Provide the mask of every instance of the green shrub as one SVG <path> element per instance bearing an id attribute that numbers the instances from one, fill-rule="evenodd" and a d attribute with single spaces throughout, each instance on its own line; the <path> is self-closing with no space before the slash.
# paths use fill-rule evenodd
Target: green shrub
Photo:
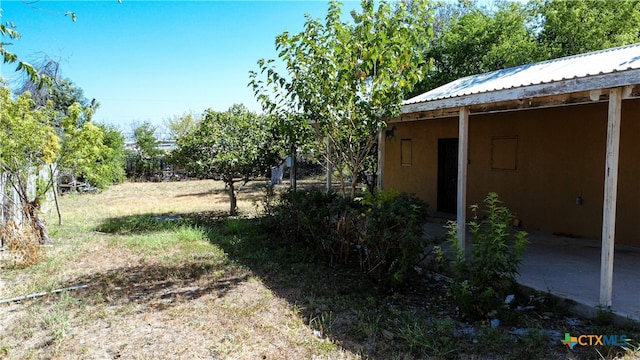
<path id="1" fill-rule="evenodd" d="M 364 198 L 360 201 L 364 208 L 361 218 L 364 228 L 360 238 L 367 250 L 359 252 L 359 260 L 362 267 L 377 279 L 384 279 L 391 285 L 396 285 L 405 282 L 406 276 L 412 273 L 415 265 L 419 262 L 427 244 L 422 229 L 426 217 L 427 205 L 415 196 L 390 190 L 386 192 L 379 191 L 374 194 L 366 193 Z"/>
<path id="2" fill-rule="evenodd" d="M 427 205 L 416 197 L 408 194 L 400 194 L 394 191 L 365 194 L 363 198 L 347 199 L 333 192 L 327 193 L 318 189 L 287 191 L 281 195 L 278 203 L 272 207 L 272 226 L 279 230 L 285 240 L 307 244 L 321 257 L 332 263 L 341 263 L 357 266 L 374 279 L 386 285 L 396 286 L 405 282 L 420 258 L 426 247 L 426 239 L 422 234 L 422 226 L 426 215 Z"/>
<path id="3" fill-rule="evenodd" d="M 339 233 L 350 232 L 347 224 L 353 222 L 354 207 L 358 205 L 345 199 L 334 192 L 327 193 L 318 189 L 296 191 L 289 190 L 281 194 L 279 201 L 273 208 L 273 224 L 281 233 L 285 240 L 304 243 L 311 247 L 320 255 L 326 258 L 332 263 L 342 260 L 347 261 L 349 254 L 349 236 L 338 236 Z"/>
<path id="4" fill-rule="evenodd" d="M 456 254 L 453 271 L 453 281 L 451 287 L 451 292 L 462 314 L 471 319 L 483 318 L 492 313 L 503 311 L 505 298 L 515 290 L 515 279 L 522 259 L 524 248 L 527 242 L 526 233 L 522 231 L 514 232 L 511 225 L 513 218 L 511 212 L 505 207 L 501 206 L 497 194 L 491 192 L 485 200 L 486 210 L 486 218 L 480 222 L 477 215 L 478 207 L 473 205 L 474 219 L 470 222 L 471 242 L 471 257 L 467 258 L 457 242 L 457 234 L 458 230 L 455 223 L 450 223 L 449 239 Z"/>

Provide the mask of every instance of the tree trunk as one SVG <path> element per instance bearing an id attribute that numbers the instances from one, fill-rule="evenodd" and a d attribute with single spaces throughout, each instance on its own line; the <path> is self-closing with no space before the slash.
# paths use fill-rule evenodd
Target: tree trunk
<path id="1" fill-rule="evenodd" d="M 357 191 L 357 187 L 359 183 L 359 180 L 360 170 L 362 167 L 361 163 L 354 163 L 350 170 L 351 174 L 351 178 L 350 195 L 351 199 L 354 199 Z"/>
<path id="2" fill-rule="evenodd" d="M 358 183 L 357 176 L 358 175 L 352 175 L 352 180 L 350 188 L 350 198 L 353 199 L 355 198 L 356 191 Z"/>
<path id="3" fill-rule="evenodd" d="M 236 192 L 233 181 L 228 181 L 227 184 L 229 193 L 230 203 L 230 215 L 232 216 L 236 216 L 237 214 L 237 203 Z"/>
<path id="4" fill-rule="evenodd" d="M 53 244 L 49 236 L 44 219 L 41 218 L 38 213 L 39 209 L 40 199 L 36 197 L 32 202 L 28 202 L 26 206 L 26 220 L 31 222 L 31 225 L 35 232 L 40 244 Z"/>

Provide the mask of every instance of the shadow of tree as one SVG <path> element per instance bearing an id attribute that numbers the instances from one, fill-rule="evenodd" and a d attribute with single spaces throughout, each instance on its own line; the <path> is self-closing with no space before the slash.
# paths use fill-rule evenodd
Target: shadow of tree
<path id="1" fill-rule="evenodd" d="M 208 191 L 203 191 L 195 193 L 181 194 L 175 196 L 176 198 L 187 197 L 200 197 L 214 195 L 227 195 L 228 191 L 226 187 L 222 189 L 212 189 Z M 266 186 L 265 182 L 261 180 L 253 180 L 242 186 L 237 190 L 241 193 L 246 192 L 251 192 L 258 191 L 262 189 Z M 240 182 L 235 184 L 237 187 L 242 183 Z"/>
<path id="2" fill-rule="evenodd" d="M 96 294 L 100 294 L 102 299 L 110 305 L 121 305 L 131 303 L 148 305 L 150 309 L 161 311 L 170 307 L 208 295 L 222 297 L 229 291 L 247 280 L 249 275 L 241 272 L 228 271 L 224 263 L 216 264 L 211 264 L 200 262 L 192 262 L 187 264 L 173 265 L 164 265 L 154 264 L 115 268 L 107 271 L 77 277 L 69 281 L 66 286 L 81 284 L 87 284 L 87 288 L 78 294 L 89 301 L 96 300 Z M 221 270 L 226 272 L 222 275 L 217 275 Z"/>
<path id="3" fill-rule="evenodd" d="M 224 190 L 211 190 L 207 191 L 195 193 L 181 194 L 175 196 L 176 198 L 189 197 L 202 197 L 207 196 L 220 194 L 224 193 Z"/>
<path id="4" fill-rule="evenodd" d="M 188 262 L 173 264 L 152 263 L 133 266 L 120 267 L 101 272 L 84 275 L 71 279 L 61 287 L 67 287 L 83 284 L 89 286 L 85 289 L 77 293 L 90 301 L 98 294 L 109 304 L 143 303 L 156 310 L 162 310 L 175 305 L 209 295 L 221 298 L 230 290 L 248 280 L 250 273 L 240 267 L 231 265 L 227 259 L 205 254 L 190 257 Z M 227 215 L 222 212 L 209 212 L 205 213 L 190 213 L 144 214 L 108 218 L 94 229 L 99 232 L 122 235 L 133 234 L 148 234 L 165 231 L 174 231 L 182 227 L 195 225 L 194 219 L 224 219 Z"/>
<path id="5" fill-rule="evenodd" d="M 156 214 L 150 213 L 108 218 L 97 226 L 95 230 L 99 232 L 111 234 L 140 234 L 157 232 L 177 229 L 183 226 L 187 226 L 193 223 L 193 219 L 198 218 L 210 218 L 223 219 L 227 217 L 228 213 L 221 211 L 197 213 L 178 213 Z"/>
<path id="6" fill-rule="evenodd" d="M 388 303 L 388 293 L 380 289 L 359 271 L 341 264 L 329 264 L 320 260 L 310 248 L 302 244 L 294 244 L 280 240 L 278 234 L 269 229 L 261 218 L 241 219 L 221 219 L 205 214 L 192 218 L 193 223 L 214 230 L 208 232 L 210 242 L 218 246 L 228 255 L 231 260 L 251 270 L 252 274 L 260 278 L 265 286 L 298 310 L 305 320 L 307 324 L 335 343 L 354 353 L 366 354 L 368 358 L 376 358 L 378 350 L 386 351 L 394 345 L 383 345 L 380 349 L 376 349 L 381 343 L 374 340 L 379 337 L 379 329 L 373 323 L 374 328 L 370 334 L 362 320 L 379 316 Z M 390 343 L 389 339 L 382 341 Z"/>
<path id="7" fill-rule="evenodd" d="M 144 303 L 155 309 L 160 310 L 207 295 L 222 297 L 230 290 L 247 280 L 248 273 L 256 277 L 277 296 L 285 300 L 304 318 L 306 323 L 325 337 L 353 353 L 362 354 L 369 358 L 382 358 L 391 353 L 409 355 L 406 345 L 393 333 L 398 327 L 397 318 L 403 316 L 405 308 L 424 308 L 429 300 L 424 294 L 429 288 L 420 289 L 420 295 L 403 298 L 381 289 L 357 269 L 339 264 L 329 264 L 319 259 L 310 247 L 281 240 L 279 234 L 260 218 L 230 218 L 222 212 L 199 212 L 195 213 L 148 214 L 111 218 L 98 226 L 99 231 L 113 234 L 144 233 L 173 229 L 183 226 L 196 226 L 203 229 L 210 242 L 220 248 L 228 257 L 223 263 L 209 264 L 205 261 L 192 261 L 177 265 L 149 265 L 120 268 L 73 279 L 69 284 L 87 283 L 94 293 L 97 286 L 110 303 Z"/>

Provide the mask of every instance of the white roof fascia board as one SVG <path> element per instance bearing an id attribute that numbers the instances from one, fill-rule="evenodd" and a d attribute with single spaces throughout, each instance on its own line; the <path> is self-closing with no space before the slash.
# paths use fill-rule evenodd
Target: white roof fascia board
<path id="1" fill-rule="evenodd" d="M 401 112 L 404 114 L 423 111 L 454 108 L 512 100 L 527 99 L 546 96 L 568 94 L 572 93 L 640 84 L 640 69 L 622 71 L 592 76 L 575 78 L 552 82 L 494 91 L 473 94 L 409 104 L 403 105 Z"/>

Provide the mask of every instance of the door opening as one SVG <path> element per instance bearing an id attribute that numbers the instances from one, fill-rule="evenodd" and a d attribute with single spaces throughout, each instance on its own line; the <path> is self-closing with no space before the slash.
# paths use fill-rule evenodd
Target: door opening
<path id="1" fill-rule="evenodd" d="M 438 160 L 437 211 L 448 213 L 456 213 L 457 199 L 457 186 L 458 164 L 458 138 L 453 138 L 449 139 L 438 139 Z"/>

